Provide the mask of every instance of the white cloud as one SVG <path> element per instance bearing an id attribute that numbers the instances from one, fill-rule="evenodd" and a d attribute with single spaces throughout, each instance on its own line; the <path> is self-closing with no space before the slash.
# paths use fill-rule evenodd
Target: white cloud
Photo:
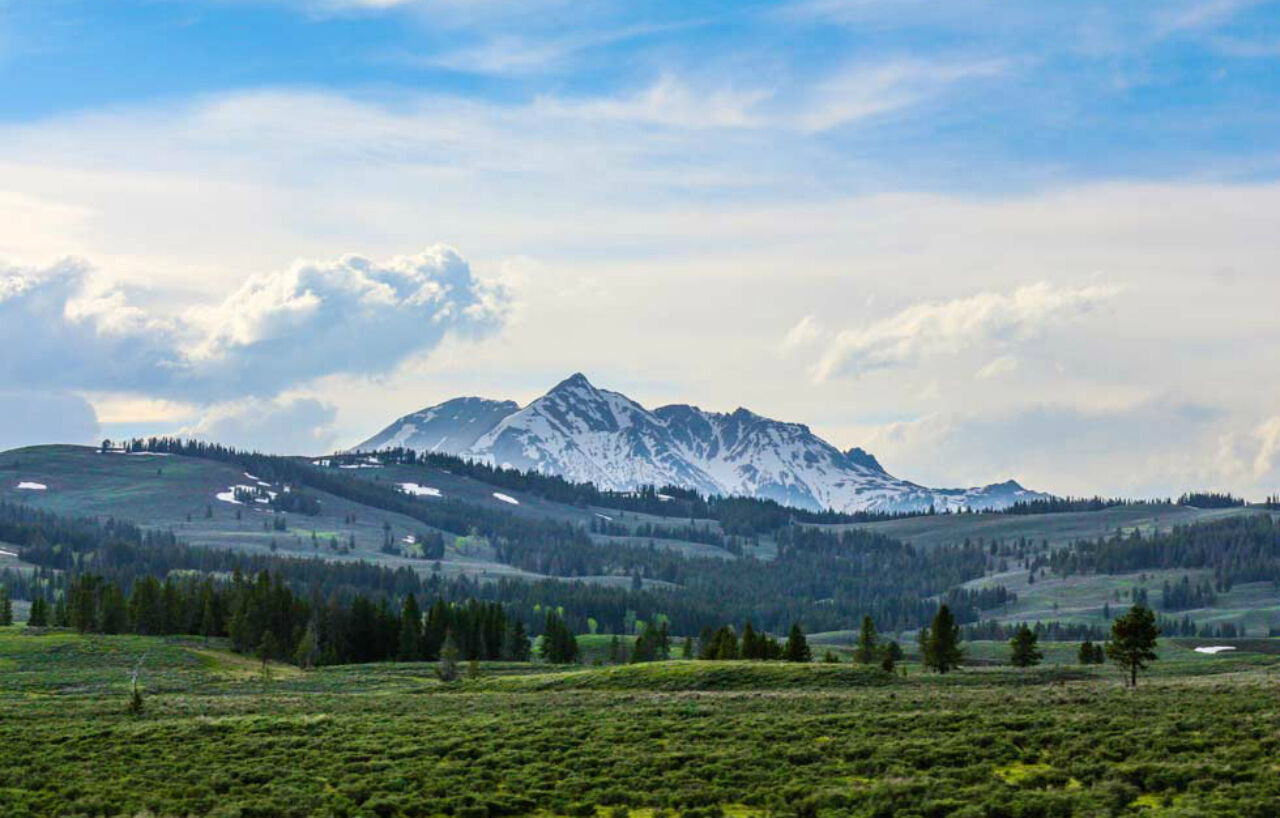
<path id="1" fill-rule="evenodd" d="M 820 382 L 837 375 L 858 376 L 874 370 L 914 365 L 925 358 L 955 354 L 970 347 L 988 342 L 1014 343 L 1036 337 L 1050 327 L 1089 313 L 1117 294 L 1121 289 L 1114 285 L 1092 285 L 1076 289 L 1055 287 L 1042 282 L 1018 288 L 1009 294 L 987 292 L 965 298 L 917 304 L 862 329 L 843 331 L 837 334 L 814 368 L 815 379 Z"/>
<path id="2" fill-rule="evenodd" d="M 720 128 L 761 128 L 772 122 L 759 108 L 774 95 L 768 88 L 724 86 L 709 88 L 696 88 L 675 75 L 666 74 L 641 91 L 627 96 L 570 100 L 546 97 L 539 100 L 538 109 L 552 115 L 577 119 L 634 122 L 675 128 L 696 130 Z"/>
<path id="3" fill-rule="evenodd" d="M 783 339 L 781 346 L 783 351 L 791 351 L 806 348 L 815 343 L 825 334 L 825 330 L 813 315 L 806 315 L 789 330 Z"/>
<path id="4" fill-rule="evenodd" d="M 0 271 L 0 345 L 13 352 L 0 359 L 0 377 L 23 386 L 158 394 L 203 403 L 234 396 L 277 394 L 292 385 L 335 373 L 383 374 L 392 370 L 405 359 L 433 348 L 447 336 L 476 337 L 498 328 L 506 301 L 502 291 L 476 279 L 465 261 L 452 249 L 438 245 L 418 254 L 378 262 L 350 255 L 333 262 L 297 262 L 288 269 L 252 277 L 217 306 L 194 306 L 177 315 L 155 315 L 133 304 L 125 290 L 102 285 L 81 262 L 65 262 L 43 271 Z"/>
<path id="5" fill-rule="evenodd" d="M 321 454 L 333 449 L 336 411 L 332 405 L 313 398 L 291 397 L 267 400 L 254 398 L 216 405 L 207 410 L 197 422 L 180 429 L 177 434 L 205 439 L 241 448 L 281 454 Z"/>
<path id="6" fill-rule="evenodd" d="M 990 361 L 974 374 L 976 378 L 984 380 L 991 380 L 1011 375 L 1018 370 L 1020 362 L 1016 355 L 1002 355 Z"/>
<path id="7" fill-rule="evenodd" d="M 991 413 L 941 412 L 913 420 L 886 424 L 868 436 L 866 446 L 893 468 L 929 485 L 951 482 L 977 484 L 1015 478 L 1030 488 L 1062 494 L 1083 495 L 1101 492 L 1131 496 L 1168 496 L 1183 490 L 1231 485 L 1220 465 L 1204 455 L 1229 419 L 1219 409 L 1162 396 L 1128 405 L 1104 407 L 1069 403 L 1042 403 Z"/>
<path id="8" fill-rule="evenodd" d="M 1253 477 L 1260 479 L 1272 476 L 1275 471 L 1280 470 L 1280 416 L 1275 416 L 1266 420 L 1257 428 L 1258 448 L 1253 464 Z"/>
<path id="9" fill-rule="evenodd" d="M 929 62 L 911 59 L 893 61 L 881 64 L 855 66 L 819 84 L 796 115 L 796 122 L 801 131 L 820 132 L 914 105 L 960 81 L 995 77 L 1005 73 L 1009 64 L 1003 60 L 988 60 L 945 62 Z"/>

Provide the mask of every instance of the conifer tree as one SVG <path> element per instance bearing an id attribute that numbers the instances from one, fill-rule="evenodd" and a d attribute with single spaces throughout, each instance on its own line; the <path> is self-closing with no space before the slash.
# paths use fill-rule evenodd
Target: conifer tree
<path id="1" fill-rule="evenodd" d="M 48 603 L 42 595 L 37 594 L 31 603 L 28 616 L 27 627 L 45 627 L 49 624 L 48 609 Z"/>
<path id="2" fill-rule="evenodd" d="M 863 618 L 855 653 L 855 661 L 862 664 L 871 664 L 875 659 L 877 654 L 878 636 L 872 617 L 866 614 Z"/>
<path id="3" fill-rule="evenodd" d="M 0 626 L 8 626 L 13 624 L 13 611 L 12 602 L 7 587 L 0 585 Z"/>
<path id="4" fill-rule="evenodd" d="M 1107 655 L 1128 673 L 1127 686 L 1136 687 L 1137 673 L 1146 667 L 1149 662 L 1158 660 L 1155 649 L 1160 631 L 1150 608 L 1137 603 L 1125 614 L 1115 620 L 1112 629 L 1111 639 L 1106 648 Z"/>
<path id="5" fill-rule="evenodd" d="M 928 646 L 925 652 L 927 666 L 944 674 L 958 667 L 962 658 L 962 651 L 960 645 L 960 629 L 947 605 L 943 604 L 939 608 L 928 631 Z"/>
<path id="6" fill-rule="evenodd" d="M 1016 667 L 1024 668 L 1038 665 L 1044 657 L 1038 647 L 1038 635 L 1029 627 L 1024 622 L 1017 630 L 1010 641 L 1011 657 L 1011 664 Z"/>
<path id="7" fill-rule="evenodd" d="M 437 675 L 441 682 L 448 683 L 456 681 L 458 677 L 458 661 L 460 653 L 456 642 L 453 637 L 452 631 L 447 631 L 439 651 L 439 660 L 437 668 Z"/>
<path id="8" fill-rule="evenodd" d="M 805 636 L 798 623 L 793 623 L 790 630 L 783 657 L 790 662 L 810 662 L 813 657 Z"/>
<path id="9" fill-rule="evenodd" d="M 397 659 L 402 662 L 416 661 L 422 658 L 421 636 L 421 615 L 414 594 L 410 593 L 406 597 L 402 607 L 399 626 Z"/>

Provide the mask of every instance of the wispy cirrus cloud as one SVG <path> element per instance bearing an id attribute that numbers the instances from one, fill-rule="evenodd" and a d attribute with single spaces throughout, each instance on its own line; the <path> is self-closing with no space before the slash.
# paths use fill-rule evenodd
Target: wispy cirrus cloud
<path id="1" fill-rule="evenodd" d="M 815 381 L 822 382 L 837 376 L 857 377 L 873 371 L 914 365 L 928 358 L 956 354 L 966 349 L 989 342 L 1014 343 L 1038 336 L 1051 327 L 1078 318 L 1095 310 L 1122 291 L 1120 285 L 1102 284 L 1076 288 L 1057 287 L 1042 282 L 1018 288 L 1011 293 L 987 292 L 952 300 L 919 303 L 860 329 L 845 330 L 835 334 L 813 370 Z"/>

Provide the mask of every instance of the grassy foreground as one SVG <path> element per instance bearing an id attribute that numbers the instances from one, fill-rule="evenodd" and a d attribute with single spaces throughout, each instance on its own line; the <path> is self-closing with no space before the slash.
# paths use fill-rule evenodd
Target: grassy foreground
<path id="1" fill-rule="evenodd" d="M 1190 674 L 1192 659 L 1172 657 L 1136 691 L 1121 690 L 1115 671 L 1052 667 L 1028 674 L 1002 669 L 969 670 L 941 679 L 910 670 L 906 679 L 864 668 L 681 662 L 619 668 L 564 670 L 495 665 L 483 668 L 482 678 L 442 687 L 424 665 L 359 666 L 304 672 L 280 666 L 264 681 L 257 664 L 198 642 L 54 633 L 35 635 L 0 628 L 0 815 L 386 816 L 415 815 L 729 816 L 944 815 L 1276 815 L 1280 794 L 1280 657 L 1257 653 L 1215 658 Z M 143 653 L 146 701 L 140 717 L 125 714 L 130 672 Z"/>

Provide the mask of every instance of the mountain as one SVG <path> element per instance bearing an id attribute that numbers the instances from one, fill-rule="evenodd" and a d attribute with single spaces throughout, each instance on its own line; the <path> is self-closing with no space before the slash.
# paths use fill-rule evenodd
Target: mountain
<path id="1" fill-rule="evenodd" d="M 683 486 L 709 494 L 754 496 L 808 509 L 901 511 L 929 509 L 995 509 L 1048 495 L 1026 490 L 1014 481 L 967 489 L 932 489 L 891 476 L 871 454 L 858 447 L 843 452 L 811 432 L 806 425 L 772 420 L 740 408 L 730 413 L 710 412 L 681 403 L 650 410 L 620 393 L 599 389 L 577 373 L 521 409 L 515 402 L 460 397 L 403 417 L 354 449 L 369 451 L 395 446 L 454 455 L 501 466 L 540 471 L 622 492 L 644 484 Z"/>

